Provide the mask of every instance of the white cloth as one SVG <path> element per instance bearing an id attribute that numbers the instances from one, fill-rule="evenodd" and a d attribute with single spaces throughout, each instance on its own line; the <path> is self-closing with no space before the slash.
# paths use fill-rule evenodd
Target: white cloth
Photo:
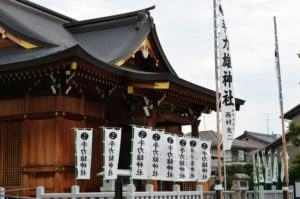
<path id="1" fill-rule="evenodd" d="M 93 130 L 91 129 L 75 129 L 76 133 L 76 138 L 77 164 L 76 168 L 77 170 L 77 179 L 90 179 L 91 162 L 92 148 L 92 136 Z"/>
<path id="2" fill-rule="evenodd" d="M 117 179 L 117 173 L 119 158 L 120 151 L 121 137 L 121 128 L 119 129 L 104 128 L 104 133 L 105 137 L 104 144 L 104 179 L 107 180 L 113 179 Z"/>

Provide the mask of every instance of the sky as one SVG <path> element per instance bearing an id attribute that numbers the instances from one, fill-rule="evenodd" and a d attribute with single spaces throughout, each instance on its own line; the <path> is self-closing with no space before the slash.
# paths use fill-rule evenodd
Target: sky
<path id="1" fill-rule="evenodd" d="M 282 133 L 281 127 L 277 80 L 275 69 L 274 48 L 275 50 L 273 16 L 277 17 L 277 24 L 282 81 L 284 112 L 286 112 L 300 103 L 300 59 L 296 56 L 300 51 L 300 27 L 299 23 L 300 15 L 300 0 L 227 0 L 222 2 L 231 50 L 231 58 L 233 70 L 233 78 L 235 96 L 246 101 L 236 116 L 236 129 L 235 136 L 242 134 L 245 130 L 262 133 Z M 169 61 L 179 77 L 204 87 L 215 90 L 214 42 L 213 25 L 213 0 L 159 0 L 70 0 L 31 0 L 34 2 L 75 19 L 80 20 L 102 17 L 138 10 L 155 5 L 155 9 L 151 11 L 161 44 Z M 201 122 L 198 130 L 216 130 L 216 116 L 214 111 L 211 115 L 204 114 L 199 118 Z M 189 127 L 183 129 L 189 132 Z"/>

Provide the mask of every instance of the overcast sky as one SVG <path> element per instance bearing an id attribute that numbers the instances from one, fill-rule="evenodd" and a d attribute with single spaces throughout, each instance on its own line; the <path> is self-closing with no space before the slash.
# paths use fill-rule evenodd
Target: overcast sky
<path id="1" fill-rule="evenodd" d="M 277 21 L 282 78 L 284 110 L 286 112 L 300 103 L 300 59 L 296 56 L 300 49 L 300 0 L 226 0 L 222 2 L 227 26 L 231 50 L 235 93 L 236 97 L 246 100 L 245 104 L 237 114 L 236 136 L 242 134 L 245 130 L 263 133 L 267 133 L 267 115 L 269 119 L 269 133 L 281 133 L 280 115 L 277 84 L 274 59 L 274 37 L 273 16 L 277 16 Z M 76 19 L 80 20 L 100 17 L 133 11 L 155 5 L 155 9 L 151 11 L 162 46 L 172 66 L 180 77 L 202 86 L 215 90 L 215 85 L 213 29 L 213 0 L 159 0 L 83 0 L 31 0 L 34 2 Z M 201 116 L 200 130 L 216 130 L 215 114 Z"/>

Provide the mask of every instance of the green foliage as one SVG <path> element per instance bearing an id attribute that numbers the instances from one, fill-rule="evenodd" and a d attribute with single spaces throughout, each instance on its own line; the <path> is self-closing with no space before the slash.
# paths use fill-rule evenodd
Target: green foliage
<path id="1" fill-rule="evenodd" d="M 292 159 L 292 163 L 294 164 L 293 168 L 292 168 L 295 173 L 294 174 L 294 178 L 295 176 L 296 180 L 300 180 L 300 154 L 296 154 L 294 158 Z"/>
<path id="2" fill-rule="evenodd" d="M 300 146 L 300 137 L 299 139 L 300 131 L 300 124 L 294 123 L 296 122 L 291 122 L 289 125 L 289 130 L 295 134 L 295 135 L 291 137 L 291 142 L 292 140 L 293 145 L 297 147 Z"/>

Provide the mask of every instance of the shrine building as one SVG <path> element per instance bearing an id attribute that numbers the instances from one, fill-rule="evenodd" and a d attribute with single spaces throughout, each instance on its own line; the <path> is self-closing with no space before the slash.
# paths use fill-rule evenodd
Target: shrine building
<path id="1" fill-rule="evenodd" d="M 132 124 L 157 128 L 181 135 L 183 125 L 191 125 L 193 137 L 198 135 L 199 117 L 216 109 L 215 92 L 180 78 L 173 69 L 162 49 L 150 11 L 152 7 L 133 12 L 93 19 L 79 21 L 26 0 L 0 0 L 0 147 L 0 187 L 11 189 L 44 186 L 46 192 L 70 192 L 71 186 L 75 184 L 74 163 L 74 128 L 94 128 L 91 176 L 91 180 L 77 180 L 82 191 L 99 191 L 103 179 L 97 175 L 102 169 L 102 127 L 122 127 L 122 142 L 119 169 L 129 169 L 131 129 Z M 236 98 L 236 110 L 245 102 Z M 169 190 L 173 183 L 164 182 L 164 190 Z M 195 189 L 195 183 L 188 183 L 189 189 Z M 24 191 L 24 195 L 33 195 L 32 190 Z M 157 189 L 158 181 L 149 181 Z M 136 180 L 137 187 L 145 182 Z"/>

